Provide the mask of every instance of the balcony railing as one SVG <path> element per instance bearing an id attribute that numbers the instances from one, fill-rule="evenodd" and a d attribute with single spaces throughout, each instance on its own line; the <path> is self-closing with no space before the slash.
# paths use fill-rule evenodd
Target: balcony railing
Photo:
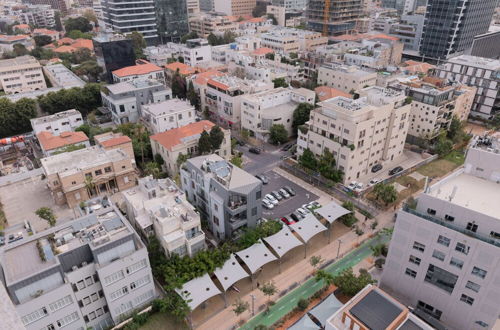
<path id="1" fill-rule="evenodd" d="M 403 211 L 414 215 L 426 220 L 443 226 L 453 230 L 461 233 L 467 236 L 480 240 L 484 242 L 495 246 L 500 248 L 500 241 L 488 237 L 471 231 L 461 227 L 452 224 L 447 221 L 436 218 L 431 216 L 427 214 L 422 213 L 410 208 L 406 203 L 403 207 Z"/>

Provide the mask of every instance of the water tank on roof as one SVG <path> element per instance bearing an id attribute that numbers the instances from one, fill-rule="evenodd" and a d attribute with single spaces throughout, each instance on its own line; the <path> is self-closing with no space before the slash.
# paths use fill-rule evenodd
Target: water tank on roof
<path id="1" fill-rule="evenodd" d="M 237 48 L 237 44 L 235 43 L 231 43 L 230 46 L 231 51 L 232 50 L 236 50 Z"/>

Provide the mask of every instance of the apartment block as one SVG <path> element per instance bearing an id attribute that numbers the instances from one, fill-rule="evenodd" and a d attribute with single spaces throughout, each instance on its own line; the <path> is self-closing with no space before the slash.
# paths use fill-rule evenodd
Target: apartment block
<path id="1" fill-rule="evenodd" d="M 377 78 L 377 73 L 364 70 L 355 66 L 348 66 L 332 63 L 327 63 L 318 68 L 318 76 L 317 80 L 319 85 L 325 85 L 349 93 L 353 91 L 358 91 L 366 87 L 375 86 Z"/>
<path id="2" fill-rule="evenodd" d="M 55 10 L 49 5 L 30 5 L 23 9 L 22 13 L 18 14 L 21 23 L 36 26 L 40 28 L 48 28 L 52 29 L 55 28 Z"/>
<path id="3" fill-rule="evenodd" d="M 198 147 L 198 141 L 202 132 L 210 133 L 215 124 L 207 120 L 203 120 L 156 134 L 150 137 L 153 154 L 160 154 L 164 161 L 164 167 L 171 176 L 175 176 L 179 171 L 179 165 L 178 160 L 180 155 L 191 157 L 199 154 Z M 231 156 L 231 138 L 230 131 L 225 129 L 221 129 L 224 134 L 224 138 L 219 149 L 213 152 L 226 160 L 230 160 Z"/>
<path id="4" fill-rule="evenodd" d="M 193 123 L 197 118 L 195 109 L 188 101 L 175 98 L 156 103 L 149 104 L 142 106 L 142 120 L 144 121 L 150 132 L 154 134 L 164 132 L 168 130 L 184 126 Z"/>
<path id="5" fill-rule="evenodd" d="M 33 131 L 35 135 L 43 131 L 48 131 L 55 135 L 59 135 L 63 132 L 70 132 L 75 130 L 79 126 L 83 125 L 83 119 L 81 114 L 78 110 L 74 109 L 63 111 L 55 114 L 31 119 L 31 124 Z"/>
<path id="6" fill-rule="evenodd" d="M 450 81 L 456 81 L 467 85 L 476 87 L 477 91 L 471 111 L 471 115 L 483 117 L 487 119 L 496 114 L 500 109 L 500 60 L 497 60 L 466 55 L 462 55 L 450 59 L 436 68 L 435 75 L 440 78 L 446 79 Z"/>
<path id="7" fill-rule="evenodd" d="M 214 11 L 217 12 L 224 13 L 229 16 L 237 16 L 235 17 L 244 16 L 248 16 L 252 15 L 252 11 L 256 5 L 256 0 L 213 0 L 214 6 Z"/>
<path id="8" fill-rule="evenodd" d="M 318 32 L 291 28 L 277 27 L 266 33 L 261 34 L 261 43 L 262 47 L 267 47 L 279 53 L 288 54 L 292 52 L 307 51 L 312 51 L 318 47 L 328 44 L 328 38 L 323 36 Z"/>
<path id="9" fill-rule="evenodd" d="M 363 0 L 343 0 L 330 2 L 330 7 L 325 8 L 325 0 L 309 0 L 307 6 L 306 15 L 307 17 L 308 29 L 319 32 L 321 32 L 326 36 L 332 36 L 344 34 L 351 34 L 356 31 L 357 20 L 361 18 L 363 7 Z"/>
<path id="10" fill-rule="evenodd" d="M 121 193 L 125 201 L 127 217 L 139 233 L 147 240 L 152 234 L 157 237 L 166 255 L 170 257 L 174 254 L 181 256 L 194 256 L 197 252 L 206 248 L 205 235 L 201 228 L 200 216 L 186 199 L 184 194 L 171 179 L 154 179 L 149 176 L 140 179 L 137 186 Z"/>
<path id="11" fill-rule="evenodd" d="M 90 147 L 89 137 L 83 132 L 63 132 L 58 135 L 54 135 L 50 132 L 46 131 L 42 131 L 36 135 L 39 144 L 44 156 L 47 157 L 59 153 L 63 152 L 72 147 L 79 148 L 83 148 Z"/>
<path id="12" fill-rule="evenodd" d="M 464 166 L 433 185 L 427 185 L 416 201 L 416 205 L 406 205 L 399 211 L 381 281 L 381 286 L 434 323 L 440 323 L 449 329 L 491 329 L 497 327 L 500 310 L 497 295 L 500 291 L 500 218 L 498 212 L 500 169 L 500 141 L 498 135 L 475 137 L 468 151 Z"/>
<path id="13" fill-rule="evenodd" d="M 222 76 L 210 78 L 207 82 L 207 89 L 205 97 L 205 106 L 208 110 L 212 118 L 218 123 L 226 127 L 234 127 L 239 128 L 241 119 L 241 96 L 245 94 L 249 94 L 272 89 L 274 86 L 272 82 L 267 83 L 262 81 L 242 79 L 231 76 Z"/>
<path id="14" fill-rule="evenodd" d="M 392 24 L 390 24 L 387 33 L 392 36 L 398 37 L 400 41 L 404 43 L 404 50 L 418 51 L 420 43 L 423 30 L 425 15 L 412 14 L 414 15 L 402 15 L 400 20 Z"/>
<path id="15" fill-rule="evenodd" d="M 289 138 L 297 133 L 292 131 L 293 114 L 295 109 L 301 103 L 308 103 L 314 106 L 315 98 L 315 92 L 304 88 L 295 89 L 279 87 L 274 89 L 253 94 L 243 95 L 241 102 L 241 112 L 242 116 L 241 123 L 241 128 L 249 131 L 250 136 L 254 137 L 260 140 L 268 141 L 270 134 L 270 128 L 274 125 L 280 124 L 284 126 L 288 133 Z"/>
<path id="16" fill-rule="evenodd" d="M 184 63 L 189 66 L 195 67 L 204 62 L 209 62 L 212 60 L 211 53 L 211 47 L 206 39 L 197 38 L 199 39 L 193 39 L 187 40 L 185 44 L 178 44 L 170 43 L 169 46 L 177 50 L 180 56 L 184 57 Z"/>
<path id="17" fill-rule="evenodd" d="M 336 44 L 333 46 L 343 54 L 343 59 L 346 65 L 353 66 L 366 67 L 376 69 L 387 68 L 385 67 L 399 65 L 401 61 L 404 44 L 396 40 L 392 40 L 385 38 L 375 38 L 365 39 L 358 41 L 344 41 Z"/>
<path id="18" fill-rule="evenodd" d="M 148 62 L 144 60 L 138 60 L 135 66 L 130 66 L 119 69 L 112 72 L 113 80 L 115 83 L 122 82 L 140 80 L 155 80 L 165 84 L 165 76 L 163 68 L 156 65 Z"/>
<path id="19" fill-rule="evenodd" d="M 41 166 L 47 179 L 47 185 L 54 200 L 57 205 L 62 205 L 66 204 L 70 207 L 74 207 L 78 205 L 82 202 L 99 195 L 109 195 L 132 187 L 136 184 L 137 174 L 135 168 L 135 163 L 126 152 L 120 149 L 106 150 L 98 146 L 92 147 L 71 152 L 62 153 L 41 159 Z"/>
<path id="20" fill-rule="evenodd" d="M 133 149 L 132 141 L 129 137 L 124 135 L 121 133 L 115 133 L 111 131 L 103 134 L 95 135 L 94 138 L 95 144 L 105 150 L 109 150 L 118 149 L 122 150 L 132 161 L 135 165 L 135 159 Z"/>
<path id="21" fill-rule="evenodd" d="M 11 59 L 1 60 L 0 63 L 0 88 L 7 94 L 20 93 L 37 90 L 42 90 L 47 88 L 40 63 L 33 57 L 28 55 L 27 55 Z"/>
<path id="22" fill-rule="evenodd" d="M 369 173 L 374 164 L 383 164 L 397 159 L 402 155 L 406 138 L 411 105 L 405 103 L 406 96 L 403 92 L 377 87 L 369 87 L 359 91 L 360 97 L 356 99 L 341 97 L 335 97 L 318 103 L 319 107 L 311 111 L 310 119 L 303 127 L 298 129 L 297 151 L 300 156 L 306 148 L 310 150 L 319 157 L 326 150 L 332 153 L 336 161 L 336 165 L 344 174 L 344 184 Z"/>
<path id="23" fill-rule="evenodd" d="M 77 87 L 81 88 L 85 86 L 86 83 L 78 76 L 65 66 L 62 64 L 52 64 L 43 66 L 43 71 L 45 75 L 52 85 L 53 86 L 66 89 L 69 88 Z"/>
<path id="24" fill-rule="evenodd" d="M 272 6 L 281 7 L 283 7 L 288 10 L 299 10 L 303 11 L 306 7 L 307 5 L 307 1 L 305 0 L 271 0 Z"/>
<path id="25" fill-rule="evenodd" d="M 186 194 L 187 200 L 201 211 L 208 221 L 208 228 L 218 240 L 228 239 L 240 233 L 242 229 L 247 227 L 251 228 L 255 227 L 262 214 L 261 200 L 262 196 L 262 182 L 250 174 L 226 161 L 218 155 L 212 154 L 192 158 L 186 161 L 181 168 L 181 178 L 182 188 Z"/>
<path id="26" fill-rule="evenodd" d="M 233 17 L 220 15 L 206 14 L 205 13 L 196 16 L 189 20 L 189 24 L 191 31 L 196 32 L 199 37 L 203 38 L 207 38 L 211 33 L 215 35 L 222 35 L 227 32 L 231 32 L 236 33 L 240 27 Z"/>
<path id="27" fill-rule="evenodd" d="M 150 103 L 157 103 L 172 98 L 172 91 L 163 84 L 154 80 L 135 80 L 128 82 L 123 82 L 111 85 L 107 85 L 101 92 L 103 106 L 111 112 L 112 116 L 113 122 L 117 124 L 128 123 L 134 123 L 138 121 L 141 115 L 141 107 Z"/>
<path id="28" fill-rule="evenodd" d="M 193 83 L 193 86 L 197 94 L 200 98 L 200 108 L 198 109 L 204 110 L 205 108 L 206 99 L 207 83 L 211 78 L 224 75 L 223 73 L 216 70 L 210 70 L 200 73 L 194 74 L 187 78 L 188 84 L 191 82 Z"/>

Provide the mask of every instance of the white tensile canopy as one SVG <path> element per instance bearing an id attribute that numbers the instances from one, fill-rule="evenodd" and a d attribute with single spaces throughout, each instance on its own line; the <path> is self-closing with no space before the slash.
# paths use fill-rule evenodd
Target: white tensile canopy
<path id="1" fill-rule="evenodd" d="M 244 250 L 237 252 L 236 254 L 248 267 L 252 274 L 256 272 L 259 268 L 268 263 L 277 259 L 273 253 L 267 248 L 261 240 L 250 247 Z"/>
<path id="2" fill-rule="evenodd" d="M 264 238 L 264 241 L 270 245 L 273 250 L 277 253 L 280 258 L 289 251 L 294 248 L 303 244 L 291 231 L 288 227 L 284 225 L 282 229 L 274 235 Z"/>
<path id="3" fill-rule="evenodd" d="M 319 304 L 308 312 L 317 319 L 321 324 L 324 328 L 328 318 L 329 318 L 341 308 L 342 308 L 343 304 L 337 299 L 333 293 L 330 295 Z"/>
<path id="4" fill-rule="evenodd" d="M 306 314 L 294 324 L 286 330 L 318 330 L 321 328 L 313 322 L 307 314 Z"/>
<path id="5" fill-rule="evenodd" d="M 303 241 L 307 243 L 312 237 L 321 232 L 326 230 L 327 228 L 318 220 L 316 218 L 312 213 L 308 213 L 305 218 L 289 226 L 292 230 L 296 232 Z"/>
<path id="6" fill-rule="evenodd" d="M 250 276 L 243 268 L 236 259 L 234 255 L 231 256 L 224 264 L 221 268 L 217 268 L 214 272 L 214 274 L 217 278 L 225 291 L 235 283 L 240 280 L 246 277 Z"/>
<path id="7" fill-rule="evenodd" d="M 201 304 L 210 298 L 218 294 L 222 293 L 216 286 L 208 274 L 202 276 L 194 279 L 184 284 L 181 289 L 176 289 L 176 291 L 187 303 L 189 307 L 193 310 Z"/>
<path id="8" fill-rule="evenodd" d="M 351 213 L 352 212 L 346 209 L 334 202 L 330 202 L 330 203 L 315 210 L 316 214 L 317 213 L 327 221 L 331 224 L 332 223 L 339 218 L 344 215 Z"/>

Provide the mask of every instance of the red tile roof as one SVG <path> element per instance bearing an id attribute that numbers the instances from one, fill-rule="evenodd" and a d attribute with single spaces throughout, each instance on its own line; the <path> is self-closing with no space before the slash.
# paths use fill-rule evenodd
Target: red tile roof
<path id="1" fill-rule="evenodd" d="M 219 82 L 212 79 L 210 79 L 206 82 L 209 83 L 214 86 L 223 90 L 228 90 L 229 88 L 230 87 L 224 84 Z"/>
<path id="2" fill-rule="evenodd" d="M 165 66 L 165 68 L 175 72 L 178 70 L 179 70 L 179 74 L 184 75 L 188 75 L 196 73 L 196 70 L 190 66 L 186 64 L 179 62 L 174 62 Z"/>
<path id="3" fill-rule="evenodd" d="M 86 48 L 92 51 L 93 51 L 93 44 L 92 40 L 79 38 L 81 39 L 76 39 L 74 43 L 71 44 L 72 47 L 77 48 Z"/>
<path id="4" fill-rule="evenodd" d="M 211 70 L 201 73 L 197 74 L 194 80 L 195 83 L 199 85 L 206 85 L 209 79 L 213 78 L 214 77 L 221 76 L 225 75 L 221 72 L 216 70 Z"/>
<path id="5" fill-rule="evenodd" d="M 258 48 L 254 51 L 253 52 L 254 55 L 265 55 L 269 53 L 275 53 L 273 52 L 275 51 L 270 48 L 264 47 L 260 47 L 262 48 Z"/>
<path id="6" fill-rule="evenodd" d="M 58 44 L 72 44 L 75 40 L 71 38 L 67 37 L 63 37 L 65 38 L 61 38 L 58 42 Z"/>
<path id="7" fill-rule="evenodd" d="M 430 70 L 435 68 L 435 66 L 431 64 L 425 62 L 421 62 L 410 60 L 409 60 L 403 63 L 403 69 L 404 71 L 408 71 L 414 73 L 426 73 Z"/>
<path id="8" fill-rule="evenodd" d="M 51 30 L 43 28 L 38 28 L 40 29 L 34 29 L 33 33 L 36 34 L 51 35 L 55 35 L 59 34 L 59 32 L 54 30 Z"/>
<path id="9" fill-rule="evenodd" d="M 114 71 L 112 73 L 118 77 L 122 77 L 134 75 L 140 75 L 147 74 L 153 72 L 159 71 L 163 71 L 164 70 L 160 67 L 151 63 L 147 62 L 144 64 L 139 64 L 132 66 L 125 67 Z"/>
<path id="10" fill-rule="evenodd" d="M 334 88 L 326 86 L 320 86 L 316 88 L 315 87 L 315 92 L 318 96 L 319 100 L 322 101 L 333 98 L 334 97 L 341 96 L 349 98 L 352 98 L 352 95 L 350 94 Z"/>
<path id="11" fill-rule="evenodd" d="M 99 144 L 106 148 L 107 148 L 123 144 L 131 142 L 131 139 L 127 136 L 117 136 L 119 137 L 110 138 L 110 139 L 99 142 Z"/>
<path id="12" fill-rule="evenodd" d="M 27 39 L 30 37 L 27 35 L 0 35 L 0 40 L 9 41 L 17 41 Z"/>
<path id="13" fill-rule="evenodd" d="M 51 132 L 43 131 L 39 133 L 38 132 L 37 137 L 42 149 L 47 151 L 59 148 L 78 143 L 81 143 L 89 140 L 87 136 L 86 136 L 84 132 L 63 132 L 58 136 L 54 136 Z"/>
<path id="14" fill-rule="evenodd" d="M 19 25 L 14 25 L 13 27 L 14 31 L 15 29 L 24 30 L 30 30 L 30 26 L 27 24 L 17 24 Z"/>
<path id="15" fill-rule="evenodd" d="M 184 138 L 200 134 L 204 131 L 210 131 L 215 124 L 207 120 L 203 120 L 188 125 L 173 129 L 160 133 L 154 135 L 150 137 L 152 140 L 156 141 L 160 144 L 171 152 L 173 147 L 182 143 L 181 139 Z"/>
<path id="16" fill-rule="evenodd" d="M 77 49 L 72 46 L 64 45 L 53 50 L 54 52 L 59 53 L 72 53 Z"/>

